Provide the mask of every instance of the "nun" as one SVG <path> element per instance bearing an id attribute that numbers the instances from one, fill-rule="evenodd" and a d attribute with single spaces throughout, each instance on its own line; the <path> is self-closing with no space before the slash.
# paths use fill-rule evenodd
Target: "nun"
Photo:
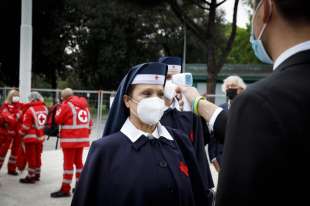
<path id="1" fill-rule="evenodd" d="M 208 200 L 204 188 L 203 181 L 193 147 L 187 136 L 178 131 L 164 126 L 159 122 L 166 108 L 164 101 L 164 86 L 166 79 L 167 65 L 159 63 L 145 63 L 132 68 L 124 78 L 118 89 L 107 120 L 103 138 L 93 142 L 72 201 L 73 206 L 99 205 L 120 206 L 128 205 L 133 206 L 179 206 L 208 205 Z"/>
<path id="2" fill-rule="evenodd" d="M 179 100 L 176 94 L 175 89 L 176 85 L 172 82 L 173 75 L 182 73 L 182 59 L 179 57 L 162 57 L 157 60 L 161 63 L 167 64 L 167 69 L 166 82 L 164 90 L 165 103 L 169 108 L 165 111 L 163 116 L 160 122 L 165 126 L 166 126 L 183 131 L 183 133 L 187 135 L 193 146 L 195 151 L 196 158 L 198 162 L 201 173 L 204 180 L 205 187 L 209 197 L 210 201 L 212 200 L 214 195 L 212 189 L 214 185 L 209 164 L 206 152 L 205 147 L 208 143 L 210 138 L 210 134 L 205 121 L 200 117 L 194 114 L 192 111 L 185 108 L 182 111 L 182 106 L 179 105 Z"/>

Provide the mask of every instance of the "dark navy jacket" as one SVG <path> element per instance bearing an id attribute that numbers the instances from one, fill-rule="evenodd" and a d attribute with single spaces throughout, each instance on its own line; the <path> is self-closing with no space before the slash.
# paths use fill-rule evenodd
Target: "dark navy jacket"
<path id="1" fill-rule="evenodd" d="M 197 117 L 194 113 L 190 112 L 181 112 L 176 109 L 169 108 L 164 114 L 161 120 L 162 125 L 177 129 L 181 131 L 186 134 L 192 143 L 194 148 L 196 157 L 206 186 L 207 191 L 214 186 L 210 169 L 209 164 L 206 153 L 205 146 L 209 139 L 209 133 L 207 129 L 206 124 L 203 124 L 204 121 L 199 117 Z"/>
<path id="2" fill-rule="evenodd" d="M 168 140 L 162 137 L 158 139 L 149 139 L 142 135 L 136 142 L 132 143 L 127 136 L 120 132 L 118 132 L 96 141 L 92 145 L 89 154 L 74 195 L 72 202 L 72 206 L 90 206 L 94 205 L 117 206 L 122 206 L 126 205 L 135 206 L 152 206 L 175 205 L 179 206 L 207 205 L 208 202 L 204 187 L 193 148 L 187 137 L 175 130 L 166 128 L 174 139 L 174 141 Z"/>
<path id="3" fill-rule="evenodd" d="M 223 152 L 224 146 L 223 144 L 219 142 L 219 140 L 215 138 L 213 134 L 211 134 L 210 139 L 210 141 L 208 147 L 208 152 L 210 160 L 211 162 L 215 157 L 216 159 L 220 165 L 221 167 L 223 158 Z M 225 103 L 219 106 L 226 112 L 228 112 L 228 103 Z"/>

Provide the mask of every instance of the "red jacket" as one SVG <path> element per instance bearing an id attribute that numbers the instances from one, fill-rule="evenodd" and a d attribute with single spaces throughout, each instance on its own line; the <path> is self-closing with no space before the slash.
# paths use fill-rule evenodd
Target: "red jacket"
<path id="1" fill-rule="evenodd" d="M 26 143 L 33 142 L 43 142 L 45 138 L 44 129 L 47 118 L 48 112 L 48 110 L 44 103 L 39 101 L 34 101 L 36 102 L 32 102 L 28 105 L 29 107 L 25 112 L 23 116 L 22 124 L 20 129 L 19 132 L 23 137 L 23 141 Z"/>
<path id="2" fill-rule="evenodd" d="M 56 112 L 55 121 L 60 127 L 60 143 L 62 148 L 74 148 L 85 147 L 89 146 L 89 136 L 91 129 L 92 123 L 88 106 L 86 99 L 82 97 L 72 96 L 62 103 L 60 107 Z"/>
<path id="3" fill-rule="evenodd" d="M 6 102 L 5 101 L 1 108 L 0 115 L 1 116 L 0 119 L 1 128 L 1 133 L 14 136 L 15 135 L 16 135 L 20 126 L 20 119 L 22 115 L 23 111 L 22 110 L 23 104 L 21 103 L 14 103 L 10 104 Z"/>

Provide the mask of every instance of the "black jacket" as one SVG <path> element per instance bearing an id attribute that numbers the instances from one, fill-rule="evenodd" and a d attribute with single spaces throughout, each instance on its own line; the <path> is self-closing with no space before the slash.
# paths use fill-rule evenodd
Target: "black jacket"
<path id="1" fill-rule="evenodd" d="M 310 50 L 308 50 L 294 55 L 281 64 L 270 76 L 250 86 L 246 91 L 236 98 L 230 110 L 226 130 L 226 135 L 224 147 L 224 156 L 223 165 L 219 180 L 216 204 L 218 206 L 234 205 L 243 206 L 247 205 L 251 206 L 282 205 L 301 205 L 308 204 L 309 178 L 310 171 L 308 166 L 310 154 L 309 142 L 310 102 Z"/>

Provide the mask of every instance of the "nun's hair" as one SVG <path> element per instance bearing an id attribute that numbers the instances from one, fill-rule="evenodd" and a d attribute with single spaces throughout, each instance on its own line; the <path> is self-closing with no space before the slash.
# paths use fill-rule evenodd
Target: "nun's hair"
<path id="1" fill-rule="evenodd" d="M 133 91 L 134 90 L 136 85 L 133 85 L 133 84 L 129 86 L 126 92 L 126 95 L 130 96 L 131 97 L 132 97 Z"/>

